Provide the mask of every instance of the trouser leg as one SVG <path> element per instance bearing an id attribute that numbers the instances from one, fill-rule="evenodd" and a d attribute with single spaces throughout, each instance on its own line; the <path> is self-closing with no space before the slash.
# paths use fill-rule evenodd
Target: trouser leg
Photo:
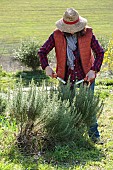
<path id="1" fill-rule="evenodd" d="M 98 124 L 97 120 L 96 115 L 92 118 L 92 125 L 90 127 L 88 133 L 90 138 L 91 136 L 92 140 L 95 140 L 95 138 L 99 138 L 100 136 L 98 129 Z M 94 90 L 95 82 L 93 82 L 90 86 L 91 89 L 94 93 Z"/>
<path id="2" fill-rule="evenodd" d="M 99 138 L 100 136 L 98 129 L 98 123 L 97 122 L 91 126 L 90 127 L 89 132 L 88 130 L 89 137 L 93 138 L 91 139 Z"/>

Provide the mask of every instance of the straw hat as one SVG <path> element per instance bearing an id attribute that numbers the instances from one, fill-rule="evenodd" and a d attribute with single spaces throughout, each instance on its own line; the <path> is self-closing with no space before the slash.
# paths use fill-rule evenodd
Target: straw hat
<path id="1" fill-rule="evenodd" d="M 75 9 L 71 8 L 67 8 L 66 12 L 64 13 L 63 18 L 62 18 L 56 22 L 56 26 L 60 31 L 69 33 L 74 32 L 78 32 L 82 30 L 86 26 L 87 22 L 87 20 L 79 15 L 79 14 Z"/>

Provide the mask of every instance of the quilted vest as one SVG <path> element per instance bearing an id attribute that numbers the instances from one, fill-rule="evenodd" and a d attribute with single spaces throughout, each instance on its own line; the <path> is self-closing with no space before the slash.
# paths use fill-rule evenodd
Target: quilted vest
<path id="1" fill-rule="evenodd" d="M 92 67 L 94 61 L 94 57 L 90 46 L 91 42 L 92 34 L 92 28 L 88 27 L 86 28 L 86 32 L 84 36 L 78 37 L 78 44 L 80 56 L 81 61 L 84 73 L 87 74 L 91 68 L 91 65 Z M 64 34 L 64 33 L 59 30 L 55 30 L 54 32 L 55 48 L 57 64 L 56 69 L 57 76 L 63 79 L 64 79 L 65 75 L 66 65 L 66 55 L 67 55 L 66 51 L 67 43 L 66 45 L 66 40 Z"/>

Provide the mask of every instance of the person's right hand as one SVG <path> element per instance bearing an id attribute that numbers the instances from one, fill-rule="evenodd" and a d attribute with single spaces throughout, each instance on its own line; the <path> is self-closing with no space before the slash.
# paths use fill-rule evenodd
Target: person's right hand
<path id="1" fill-rule="evenodd" d="M 53 70 L 50 66 L 48 66 L 45 68 L 46 74 L 46 75 L 52 77 L 53 78 L 57 77 Z"/>

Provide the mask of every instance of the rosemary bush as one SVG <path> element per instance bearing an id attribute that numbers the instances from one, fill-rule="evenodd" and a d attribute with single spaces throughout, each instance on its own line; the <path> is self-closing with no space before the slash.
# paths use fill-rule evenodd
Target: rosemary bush
<path id="1" fill-rule="evenodd" d="M 88 128 L 92 125 L 94 121 L 93 121 L 95 118 L 96 117 L 98 118 L 102 112 L 103 108 L 103 101 L 100 101 L 100 99 L 99 95 L 95 96 L 91 89 L 90 89 L 87 87 L 80 86 L 78 93 L 76 93 L 76 96 L 73 104 L 75 105 L 77 113 L 81 115 L 81 122 L 83 122 Z"/>
<path id="2" fill-rule="evenodd" d="M 12 117 L 16 118 L 17 124 L 20 125 L 21 129 L 21 133 L 26 126 L 28 124 L 29 124 L 31 121 L 33 125 L 34 124 L 35 120 L 39 118 L 42 112 L 43 107 L 45 103 L 44 103 L 45 101 L 43 97 L 43 91 L 41 91 L 38 87 L 38 91 L 36 85 L 35 86 L 34 82 L 33 80 L 27 89 L 26 90 L 23 86 L 21 81 L 16 88 L 12 91 L 14 92 L 10 94 L 9 101 L 9 109 L 11 117 L 14 118 Z"/>
<path id="3" fill-rule="evenodd" d="M 94 118 L 97 117 L 97 119 L 102 112 L 103 108 L 103 103 L 104 102 L 100 101 L 99 96 L 95 96 L 91 90 L 87 87 L 80 86 L 79 90 L 75 85 L 74 90 L 70 90 L 70 84 L 65 85 L 65 86 L 61 84 L 58 89 L 57 93 L 57 97 L 52 96 L 52 100 L 48 105 L 46 113 L 49 115 L 47 116 L 46 117 L 45 122 L 48 135 L 52 136 L 55 140 L 56 141 L 62 141 L 68 142 L 72 140 L 76 140 L 82 136 L 83 137 L 86 131 L 86 129 L 90 127 L 92 123 Z"/>
<path id="4" fill-rule="evenodd" d="M 52 147 L 59 143 L 62 144 L 66 142 L 75 141 L 79 140 L 80 138 L 84 138 L 87 127 L 89 127 L 94 116 L 102 112 L 103 104 L 99 99 L 99 97 L 94 95 L 88 88 L 80 87 L 79 89 L 75 86 L 74 90 L 70 90 L 70 84 L 64 85 L 60 85 L 58 88 L 50 87 L 50 91 L 45 85 L 37 88 L 37 87 L 32 80 L 27 91 L 25 92 L 21 82 L 15 89 L 11 95 L 9 103 L 9 110 L 12 117 L 15 117 L 20 128 L 20 134 L 18 138 L 19 142 L 22 141 L 22 145 L 26 146 L 27 146 L 27 150 L 31 150 L 31 146 L 33 146 L 32 148 L 44 149 L 50 147 Z M 30 144 L 26 144 L 26 141 L 31 142 Z"/>
<path id="5" fill-rule="evenodd" d="M 69 140 L 73 140 L 75 137 L 75 135 L 77 130 L 78 129 L 74 128 L 73 119 L 73 115 L 71 115 L 70 108 L 70 106 L 69 101 L 65 101 L 61 102 L 63 101 L 57 97 L 59 96 L 55 94 L 52 96 L 52 100 L 50 99 L 48 100 L 48 104 L 46 108 L 44 113 L 43 114 L 45 118 L 44 121 L 44 127 L 46 130 L 47 135 L 53 142 L 57 143 L 61 142 L 61 143 L 65 141 L 65 142 L 69 142 Z"/>

